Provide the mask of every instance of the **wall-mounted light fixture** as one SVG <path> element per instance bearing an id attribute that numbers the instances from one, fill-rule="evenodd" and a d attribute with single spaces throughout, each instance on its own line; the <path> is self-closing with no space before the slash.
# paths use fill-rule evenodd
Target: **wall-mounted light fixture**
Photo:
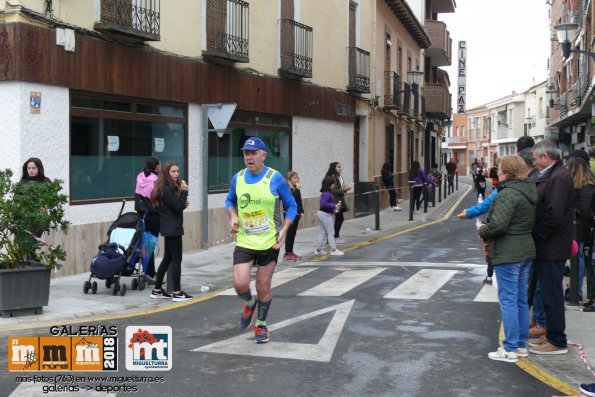
<path id="1" fill-rule="evenodd" d="M 588 51 L 576 49 L 571 49 L 571 41 L 575 38 L 579 25 L 573 22 L 566 22 L 558 24 L 554 27 L 558 41 L 562 47 L 563 58 L 568 59 L 571 52 L 578 53 L 590 56 L 595 59 L 595 53 Z"/>
<path id="2" fill-rule="evenodd" d="M 545 92 L 551 109 L 552 108 L 553 108 L 555 104 L 558 99 L 557 97 L 558 95 L 558 91 L 552 86 L 550 86 Z"/>

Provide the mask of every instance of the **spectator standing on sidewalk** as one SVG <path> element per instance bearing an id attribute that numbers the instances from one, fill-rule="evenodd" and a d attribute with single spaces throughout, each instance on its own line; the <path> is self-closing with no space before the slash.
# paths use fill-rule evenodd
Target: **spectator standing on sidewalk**
<path id="1" fill-rule="evenodd" d="M 531 233 L 533 228 L 537 198 L 536 186 L 527 180 L 523 161 L 517 156 L 510 155 L 502 157 L 500 164 L 498 192 L 488 213 L 488 224 L 478 224 L 478 234 L 489 242 L 489 255 L 494 266 L 498 282 L 498 294 L 502 315 L 505 336 L 502 347 L 488 355 L 490 359 L 509 362 L 516 362 L 519 356 L 527 357 L 527 342 L 529 338 L 529 309 L 526 288 L 532 260 L 535 256 L 535 247 Z"/>
<path id="2" fill-rule="evenodd" d="M 135 190 L 135 209 L 140 217 L 144 219 L 145 225 L 145 229 L 158 238 L 160 231 L 160 222 L 158 209 L 154 208 L 151 202 L 151 194 L 158 179 L 158 175 L 160 170 L 160 162 L 158 158 L 150 156 L 146 160 L 145 168 L 137 176 Z M 154 278 L 156 274 L 154 257 L 156 256 L 154 252 L 150 256 L 146 269 L 147 285 L 155 285 Z"/>
<path id="3" fill-rule="evenodd" d="M 544 306 L 547 325 L 546 337 L 531 344 L 531 352 L 537 354 L 564 354 L 568 352 L 565 330 L 564 298 L 562 286 L 565 261 L 571 257 L 573 230 L 574 206 L 574 190 L 572 177 L 562 163 L 560 151 L 551 140 L 542 140 L 533 147 L 533 160 L 540 172 L 537 182 L 538 202 L 536 210 L 535 226 L 533 232 L 537 255 L 534 264 L 536 275 L 542 292 L 541 296 Z"/>
<path id="4" fill-rule="evenodd" d="M 498 172 L 498 160 L 495 160 L 495 161 L 494 165 L 490 168 L 489 173 L 489 177 L 491 181 L 492 190 L 496 188 L 497 184 L 499 183 Z"/>
<path id="5" fill-rule="evenodd" d="M 395 188 L 394 176 L 389 163 L 385 162 L 382 167 L 381 174 L 384 186 L 388 190 L 389 196 L 389 202 L 390 206 L 393 211 L 399 211 L 403 210 L 397 205 L 397 192 Z"/>
<path id="6" fill-rule="evenodd" d="M 285 242 L 285 255 L 283 256 L 283 260 L 288 261 L 296 261 L 302 258 L 293 252 L 295 239 L 297 232 L 300 219 L 304 216 L 304 211 L 300 191 L 301 187 L 298 174 L 296 171 L 289 171 L 286 176 L 286 180 L 290 188 L 293 197 L 297 205 L 297 215 L 288 230 Z M 287 216 L 287 208 L 284 204 L 284 216 Z"/>
<path id="7" fill-rule="evenodd" d="M 344 217 L 343 213 L 349 211 L 349 208 L 346 201 L 345 194 L 350 190 L 351 186 L 345 183 L 341 175 L 342 171 L 342 165 L 338 162 L 332 162 L 330 164 L 325 177 L 329 177 L 334 179 L 335 185 L 332 192 L 335 203 L 341 203 L 340 211 L 335 214 L 334 227 L 334 236 L 336 245 L 344 242 L 340 237 L 340 233 L 341 227 L 344 221 Z"/>
<path id="8" fill-rule="evenodd" d="M 446 165 L 447 177 L 447 178 L 449 186 L 453 189 L 454 189 L 454 177 L 457 170 L 457 165 L 453 158 L 452 157 Z"/>
<path id="9" fill-rule="evenodd" d="M 322 246 L 326 236 L 326 238 L 331 249 L 330 255 L 336 256 L 345 255 L 342 251 L 338 250 L 336 246 L 336 241 L 334 237 L 333 223 L 332 216 L 340 213 L 341 207 L 341 202 L 335 203 L 332 192 L 335 187 L 335 179 L 331 177 L 325 177 L 322 182 L 320 192 L 321 192 L 319 209 L 317 214 L 320 224 L 320 228 L 315 251 L 315 255 L 323 255 Z"/>
<path id="10" fill-rule="evenodd" d="M 170 298 L 175 302 L 188 300 L 194 297 L 184 292 L 181 287 L 182 237 L 184 233 L 183 224 L 183 211 L 188 205 L 188 186 L 184 180 L 180 180 L 179 174 L 180 170 L 179 166 L 173 161 L 167 161 L 164 166 L 151 195 L 151 199 L 153 206 L 158 208 L 160 219 L 160 232 L 164 239 L 165 246 L 163 259 L 158 269 L 154 288 L 151 293 L 150 297 L 156 299 Z M 173 291 L 171 295 L 162 288 L 163 280 L 168 269 L 172 272 L 173 286 Z"/>
<path id="11" fill-rule="evenodd" d="M 250 326 L 257 303 L 258 309 L 256 325 L 254 329 L 256 343 L 266 343 L 270 340 L 266 321 L 272 300 L 271 281 L 278 259 L 279 251 L 284 242 L 289 228 L 297 214 L 297 205 L 285 180 L 280 173 L 264 164 L 267 157 L 267 149 L 265 144 L 259 137 L 248 137 L 241 148 L 246 167 L 232 177 L 230 188 L 225 201 L 231 233 L 237 233 L 236 247 L 233 256 L 233 283 L 235 291 L 242 301 L 242 312 L 240 326 L 244 329 Z M 256 283 L 257 298 L 253 296 L 250 287 L 250 277 L 251 267 L 257 264 Z M 281 222 L 280 205 L 279 199 L 287 209 L 285 219 Z"/>
<path id="12" fill-rule="evenodd" d="M 420 213 L 419 212 L 420 207 L 422 199 L 422 192 L 426 198 L 427 197 L 428 191 L 428 184 L 433 184 L 433 181 L 429 178 L 421 167 L 419 161 L 413 161 L 412 166 L 409 172 L 409 181 L 413 183 L 414 199 L 414 203 L 410 203 L 410 205 L 414 205 L 415 202 L 416 212 Z"/>
<path id="13" fill-rule="evenodd" d="M 571 154 L 567 162 L 567 167 L 572 176 L 575 190 L 576 220 L 578 224 L 578 234 L 575 239 L 579 245 L 578 255 L 579 263 L 579 277 L 578 281 L 579 293 L 579 300 L 583 301 L 583 284 L 586 267 L 585 246 L 588 253 L 592 254 L 593 230 L 593 223 L 595 212 L 595 176 L 591 171 L 585 158 L 589 159 L 585 151 L 574 150 Z"/>

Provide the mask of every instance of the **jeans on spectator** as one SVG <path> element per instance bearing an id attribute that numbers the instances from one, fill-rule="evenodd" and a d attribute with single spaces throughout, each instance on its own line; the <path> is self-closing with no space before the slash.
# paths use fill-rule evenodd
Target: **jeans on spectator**
<path id="1" fill-rule="evenodd" d="M 508 352 L 516 352 L 517 348 L 526 348 L 529 335 L 529 309 L 527 297 L 527 286 L 531 265 L 531 261 L 526 261 L 514 263 L 500 264 L 494 267 L 496 272 L 498 287 L 498 296 L 500 304 L 505 337 L 503 341 L 503 347 Z"/>
<path id="2" fill-rule="evenodd" d="M 545 312 L 541 295 L 541 290 L 540 285 L 538 280 L 536 284 L 533 301 L 533 311 L 532 316 L 533 324 L 537 325 L 545 329 L 547 324 L 546 321 Z"/>
<path id="3" fill-rule="evenodd" d="M 535 259 L 535 269 L 542 292 L 541 296 L 544 307 L 547 325 L 546 330 L 546 335 L 548 342 L 557 347 L 562 348 L 567 348 L 567 340 L 565 331 L 564 294 L 562 286 L 565 260 L 543 260 Z"/>

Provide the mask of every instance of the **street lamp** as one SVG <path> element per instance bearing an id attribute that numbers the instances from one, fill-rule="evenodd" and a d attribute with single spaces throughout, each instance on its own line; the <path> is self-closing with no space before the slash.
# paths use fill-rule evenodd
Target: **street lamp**
<path id="1" fill-rule="evenodd" d="M 413 85 L 418 85 L 421 83 L 424 73 L 421 71 L 416 70 L 412 70 L 407 72 L 409 82 Z"/>
<path id="2" fill-rule="evenodd" d="M 554 87 L 550 86 L 545 92 L 548 100 L 549 102 L 550 108 L 553 108 L 555 103 L 558 92 Z"/>
<path id="3" fill-rule="evenodd" d="M 558 24 L 554 27 L 556 34 L 558 40 L 562 46 L 563 59 L 568 59 L 571 52 L 583 54 L 593 57 L 595 60 L 595 53 L 588 51 L 581 50 L 577 49 L 570 49 L 571 45 L 571 40 L 573 40 L 576 35 L 579 25 L 573 22 L 567 22 Z"/>

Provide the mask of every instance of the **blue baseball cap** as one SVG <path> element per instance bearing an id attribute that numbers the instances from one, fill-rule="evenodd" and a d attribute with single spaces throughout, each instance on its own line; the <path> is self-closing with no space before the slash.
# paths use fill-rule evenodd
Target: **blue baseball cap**
<path id="1" fill-rule="evenodd" d="M 267 151 L 265 143 L 259 138 L 257 137 L 249 137 L 244 143 L 244 144 L 240 150 L 262 150 L 266 152 Z"/>

